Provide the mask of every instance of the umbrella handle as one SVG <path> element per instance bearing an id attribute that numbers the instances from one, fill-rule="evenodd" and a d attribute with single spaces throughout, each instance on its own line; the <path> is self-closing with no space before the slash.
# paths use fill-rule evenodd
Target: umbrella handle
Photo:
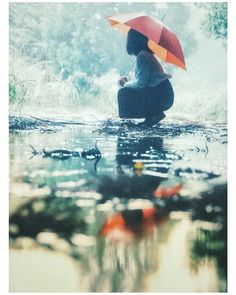
<path id="1" fill-rule="evenodd" d="M 166 14 L 164 14 L 161 20 L 162 22 L 164 18 L 165 18 Z"/>
<path id="2" fill-rule="evenodd" d="M 128 77 L 127 76 L 135 64 L 136 62 L 136 60 L 134 60 L 134 61 L 124 76 L 124 77 Z"/>

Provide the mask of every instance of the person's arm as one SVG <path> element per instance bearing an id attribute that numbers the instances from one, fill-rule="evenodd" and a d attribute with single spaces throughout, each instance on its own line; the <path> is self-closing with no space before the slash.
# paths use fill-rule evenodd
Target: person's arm
<path id="1" fill-rule="evenodd" d="M 141 52 L 137 57 L 136 74 L 136 79 L 131 81 L 127 82 L 124 86 L 135 88 L 143 88 L 148 86 L 150 76 L 151 66 L 151 61 L 149 57 L 145 52 Z"/>

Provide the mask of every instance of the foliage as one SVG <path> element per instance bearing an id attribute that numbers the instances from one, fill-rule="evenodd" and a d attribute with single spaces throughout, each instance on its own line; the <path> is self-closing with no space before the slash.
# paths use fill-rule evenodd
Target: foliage
<path id="1" fill-rule="evenodd" d="M 16 85 L 12 83 L 9 83 L 9 94 L 10 102 L 14 102 L 16 99 Z"/>
<path id="2" fill-rule="evenodd" d="M 67 78 L 71 78 L 77 89 L 86 91 L 91 84 L 91 80 L 95 79 L 115 69 L 121 74 L 125 73 L 131 61 L 125 50 L 125 36 L 115 31 L 108 24 L 104 17 L 108 15 L 113 15 L 119 13 L 140 11 L 159 19 L 166 13 L 165 21 L 170 27 L 174 28 L 186 48 L 186 55 L 191 54 L 191 49 L 195 46 L 195 42 L 192 32 L 189 31 L 185 25 L 189 16 L 188 7 L 182 4 L 168 4 L 166 7 L 158 8 L 155 3 L 111 3 L 64 3 L 11 3 L 9 20 L 10 28 L 10 47 L 11 61 L 13 56 L 23 58 L 29 63 L 27 64 L 44 63 L 51 68 L 52 72 L 61 80 L 64 69 L 67 69 L 69 74 Z M 180 17 L 176 17 L 177 11 L 181 11 Z M 18 65 L 11 64 L 13 69 Z"/>
<path id="3" fill-rule="evenodd" d="M 207 12 L 207 17 L 203 23 L 202 24 L 202 28 L 206 33 L 207 35 L 216 39 L 222 39 L 225 45 L 227 37 L 227 3 L 225 2 L 219 3 L 221 2 L 216 2 L 214 3 L 198 3 L 197 6 L 206 10 Z"/>
<path id="4" fill-rule="evenodd" d="M 17 110 L 21 109 L 23 103 L 24 103 L 27 93 L 28 87 L 26 83 L 26 81 L 21 81 L 17 79 L 14 75 L 10 75 L 9 84 L 9 101 L 11 105 L 12 107 L 13 105 L 13 109 Z"/>

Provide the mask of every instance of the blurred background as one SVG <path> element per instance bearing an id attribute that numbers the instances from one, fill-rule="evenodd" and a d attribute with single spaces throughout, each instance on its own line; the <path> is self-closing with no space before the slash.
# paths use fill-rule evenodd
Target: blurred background
<path id="1" fill-rule="evenodd" d="M 186 60 L 187 73 L 170 65 L 164 65 L 165 70 L 173 75 L 172 81 L 176 96 L 174 107 L 168 111 L 170 117 L 174 119 L 179 117 L 197 120 L 225 121 L 226 117 L 227 79 L 226 67 L 227 59 L 227 3 L 128 3 L 10 3 L 10 14 L 9 18 L 10 30 L 10 78 L 9 91 L 11 112 L 37 113 L 41 112 L 50 113 L 54 112 L 86 117 L 105 118 L 117 115 L 117 79 L 126 72 L 133 60 L 125 51 L 126 37 L 110 27 L 104 17 L 110 15 L 128 12 L 142 12 L 160 20 L 165 15 L 163 22 L 175 32 L 181 41 Z M 57 110 L 53 109 L 56 104 Z"/>

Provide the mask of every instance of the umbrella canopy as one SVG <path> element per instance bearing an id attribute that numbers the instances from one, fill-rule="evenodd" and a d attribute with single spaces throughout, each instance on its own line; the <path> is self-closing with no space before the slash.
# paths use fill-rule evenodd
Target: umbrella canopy
<path id="1" fill-rule="evenodd" d="M 153 51 L 155 55 L 159 57 L 168 63 L 173 64 L 185 70 L 186 70 L 185 62 L 182 48 L 178 39 L 174 33 L 165 25 L 160 21 L 155 20 L 152 18 L 142 14 L 133 13 L 129 14 L 123 14 L 111 16 L 106 17 L 111 26 L 126 34 L 127 35 L 129 30 L 133 29 L 144 35 L 148 38 L 148 47 Z"/>

